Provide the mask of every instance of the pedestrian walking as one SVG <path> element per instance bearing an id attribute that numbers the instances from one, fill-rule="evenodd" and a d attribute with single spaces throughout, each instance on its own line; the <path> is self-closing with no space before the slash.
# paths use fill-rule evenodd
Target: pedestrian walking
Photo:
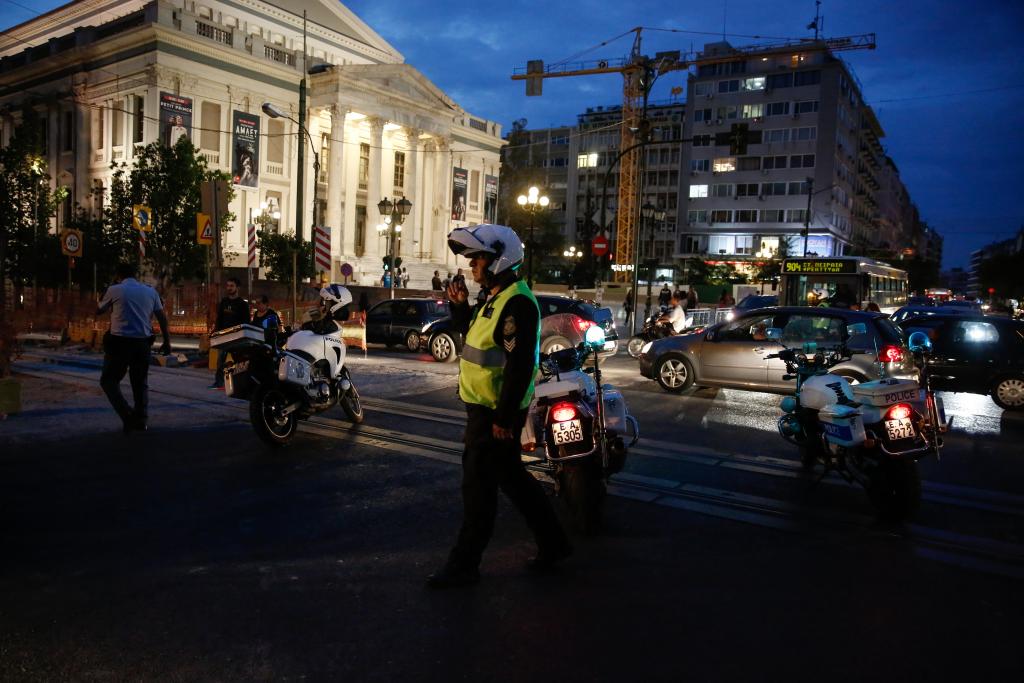
<path id="1" fill-rule="evenodd" d="M 526 471 L 520 456 L 520 438 L 534 390 L 540 335 L 540 312 L 537 300 L 518 273 L 523 261 L 523 244 L 511 227 L 486 225 L 455 229 L 449 235 L 449 246 L 455 254 L 469 257 L 473 280 L 488 292 L 487 302 L 470 310 L 466 285 L 453 282 L 448 290 L 454 326 L 466 335 L 460 361 L 459 394 L 467 409 L 467 425 L 464 439 L 462 488 L 464 519 L 454 547 L 442 568 L 427 580 L 431 588 L 450 588 L 477 583 L 482 554 L 492 535 L 497 508 L 497 495 L 499 487 L 525 518 L 537 542 L 538 552 L 527 564 L 532 571 L 547 572 L 571 553 L 571 546 L 539 483 Z"/>
<path id="2" fill-rule="evenodd" d="M 723 289 L 717 304 L 719 308 L 726 308 L 731 307 L 735 305 L 735 299 L 727 289 Z"/>
<path id="3" fill-rule="evenodd" d="M 686 295 L 686 310 L 691 311 L 699 307 L 699 298 L 697 293 L 693 286 L 689 285 Z"/>
<path id="4" fill-rule="evenodd" d="M 443 291 L 442 281 L 439 275 L 439 271 L 435 270 L 431 282 L 431 286 L 433 291 Z"/>
<path id="5" fill-rule="evenodd" d="M 229 328 L 250 322 L 250 310 L 248 302 L 239 296 L 240 281 L 233 277 L 228 279 L 225 285 L 225 297 L 221 299 L 218 306 L 215 324 L 215 331 Z M 224 365 L 226 361 L 227 351 L 218 350 L 214 381 L 209 388 L 222 389 L 224 381 L 223 376 Z"/>
<path id="6" fill-rule="evenodd" d="M 402 288 L 408 288 L 410 277 L 409 273 L 407 268 L 402 268 Z"/>
<path id="7" fill-rule="evenodd" d="M 451 273 L 449 271 L 442 283 L 443 290 L 446 291 L 451 283 L 453 278 Z"/>
<path id="8" fill-rule="evenodd" d="M 148 373 L 152 346 L 154 339 L 151 318 L 155 316 L 160 324 L 163 342 L 160 348 L 160 354 L 169 355 L 171 348 L 168 323 L 159 294 L 151 287 L 136 281 L 136 267 L 129 263 L 121 263 L 116 267 L 114 284 L 107 289 L 97 308 L 96 315 L 111 311 L 110 331 L 103 336 L 104 357 L 100 384 L 109 401 L 122 421 L 124 433 L 146 430 L 148 417 Z M 128 373 L 132 390 L 134 406 L 129 406 L 120 389 L 120 382 Z"/>
<path id="9" fill-rule="evenodd" d="M 633 312 L 634 308 L 633 293 L 633 289 L 629 288 L 626 293 L 623 304 L 624 316 L 625 317 L 624 324 L 627 329 L 632 333 Z"/>
<path id="10" fill-rule="evenodd" d="M 660 291 L 658 296 L 658 300 L 659 306 L 663 307 L 667 307 L 669 305 L 672 295 L 672 290 L 666 282 Z"/>

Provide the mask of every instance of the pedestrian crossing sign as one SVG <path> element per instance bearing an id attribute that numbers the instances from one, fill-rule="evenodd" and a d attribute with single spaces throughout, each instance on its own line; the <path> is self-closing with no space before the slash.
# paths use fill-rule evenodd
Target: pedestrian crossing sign
<path id="1" fill-rule="evenodd" d="M 213 245 L 214 234 L 212 220 L 208 214 L 202 213 L 197 213 L 197 243 L 203 245 Z"/>
<path id="2" fill-rule="evenodd" d="M 133 205 L 133 227 L 137 230 L 150 233 L 153 229 L 152 224 L 152 213 L 150 207 L 141 204 Z"/>

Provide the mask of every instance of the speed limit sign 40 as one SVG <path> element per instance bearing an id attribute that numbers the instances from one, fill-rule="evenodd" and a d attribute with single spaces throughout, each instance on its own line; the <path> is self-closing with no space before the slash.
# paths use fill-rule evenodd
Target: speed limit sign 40
<path id="1" fill-rule="evenodd" d="M 72 229 L 68 229 L 61 232 L 60 238 L 62 254 L 69 257 L 81 257 L 83 252 L 83 236 L 81 231 Z"/>

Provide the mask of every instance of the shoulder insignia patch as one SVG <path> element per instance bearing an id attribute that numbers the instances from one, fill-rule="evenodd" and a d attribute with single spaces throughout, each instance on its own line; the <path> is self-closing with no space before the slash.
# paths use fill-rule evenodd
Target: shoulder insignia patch
<path id="1" fill-rule="evenodd" d="M 503 345 L 506 353 L 511 353 L 514 349 L 516 345 L 516 341 L 513 337 L 512 339 L 506 340 L 503 341 Z"/>
<path id="2" fill-rule="evenodd" d="M 503 336 L 507 337 L 511 337 L 515 335 L 516 331 L 516 324 L 513 316 L 509 316 L 504 319 L 503 324 Z"/>

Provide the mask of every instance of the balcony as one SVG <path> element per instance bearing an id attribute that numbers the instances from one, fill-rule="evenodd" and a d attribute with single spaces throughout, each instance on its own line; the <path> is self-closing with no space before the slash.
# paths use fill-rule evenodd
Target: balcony
<path id="1" fill-rule="evenodd" d="M 207 38 L 228 46 L 233 46 L 233 36 L 231 32 L 201 21 L 196 21 L 196 31 L 197 35 Z"/>
<path id="2" fill-rule="evenodd" d="M 264 45 L 264 55 L 266 58 L 279 63 L 294 67 L 296 63 L 295 54 L 284 50 L 267 45 Z"/>

